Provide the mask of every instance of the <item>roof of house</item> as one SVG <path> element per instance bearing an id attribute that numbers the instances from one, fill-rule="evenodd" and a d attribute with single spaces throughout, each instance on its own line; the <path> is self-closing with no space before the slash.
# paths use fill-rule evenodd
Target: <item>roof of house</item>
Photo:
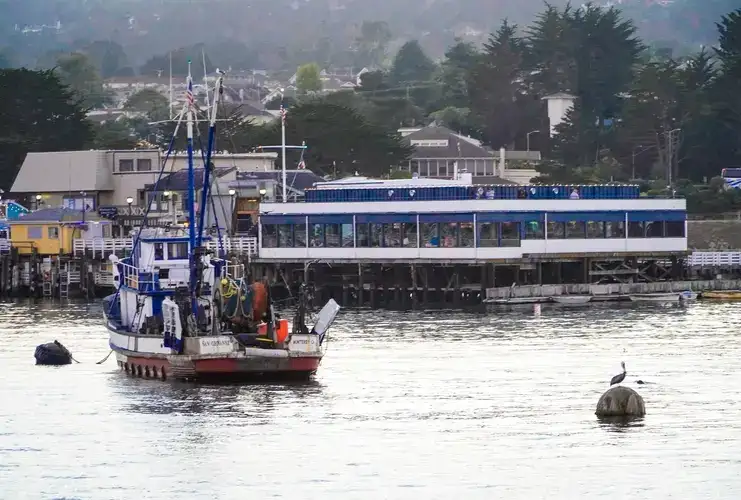
<path id="1" fill-rule="evenodd" d="M 41 223 L 72 222 L 83 222 L 83 211 L 64 207 L 52 207 L 50 208 L 45 208 L 28 213 L 23 215 L 16 220 L 7 221 L 12 225 L 15 224 Z M 100 217 L 95 212 L 86 212 L 84 215 L 84 220 L 97 221 L 101 221 Z"/>
<path id="2" fill-rule="evenodd" d="M 159 192 L 167 190 L 176 191 L 188 191 L 188 169 L 183 169 L 161 177 L 157 186 Z M 204 170 L 201 166 L 200 168 L 194 168 L 195 182 L 195 189 L 202 189 L 203 185 L 203 174 Z M 229 167 L 215 167 L 213 172 L 216 177 L 222 177 L 236 168 L 231 166 Z M 145 185 L 145 191 L 154 191 L 154 183 Z"/>
<path id="3" fill-rule="evenodd" d="M 111 180 L 106 169 L 105 151 L 70 151 L 66 152 L 33 152 L 27 154 L 10 191 L 16 193 L 100 191 L 112 189 Z"/>
<path id="4" fill-rule="evenodd" d="M 287 170 L 286 175 L 286 182 L 289 187 L 298 191 L 304 191 L 309 188 L 313 187 L 316 182 L 324 182 L 324 179 L 310 170 L 302 169 L 300 170 Z M 247 181 L 266 181 L 268 180 L 282 183 L 282 171 L 274 170 L 276 171 L 241 172 L 237 174 L 237 182 L 243 184 Z"/>
<path id="5" fill-rule="evenodd" d="M 403 141 L 414 146 L 414 152 L 411 158 L 448 158 L 452 159 L 460 157 L 465 158 L 488 158 L 492 157 L 492 152 L 486 148 L 477 144 L 475 141 L 459 135 L 446 127 L 432 126 L 422 128 L 403 137 Z M 414 144 L 417 141 L 440 141 L 440 145 L 434 145 Z M 444 144 L 442 141 L 448 141 Z"/>

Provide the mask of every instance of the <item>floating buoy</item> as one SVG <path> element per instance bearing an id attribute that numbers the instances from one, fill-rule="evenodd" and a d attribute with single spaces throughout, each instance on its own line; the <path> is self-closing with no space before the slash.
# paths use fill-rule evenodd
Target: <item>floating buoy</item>
<path id="1" fill-rule="evenodd" d="M 637 392 L 628 387 L 618 385 L 610 388 L 601 396 L 597 404 L 596 413 L 597 417 L 644 417 L 646 412 L 644 400 Z"/>
<path id="2" fill-rule="evenodd" d="M 69 350 L 56 340 L 54 342 L 38 345 L 34 354 L 37 365 L 49 365 L 58 366 L 72 364 L 73 358 Z"/>

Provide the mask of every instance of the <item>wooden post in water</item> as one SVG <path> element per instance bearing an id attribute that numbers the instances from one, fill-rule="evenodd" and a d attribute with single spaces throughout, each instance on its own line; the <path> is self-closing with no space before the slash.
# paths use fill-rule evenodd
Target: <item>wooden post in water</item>
<path id="1" fill-rule="evenodd" d="M 417 288 L 417 272 L 416 265 L 412 263 L 411 267 L 412 285 L 412 309 L 417 310 L 419 305 L 418 303 Z"/>
<path id="2" fill-rule="evenodd" d="M 358 268 L 358 279 L 357 302 L 357 307 L 362 307 L 364 303 L 364 294 L 363 265 L 359 262 L 357 266 Z"/>

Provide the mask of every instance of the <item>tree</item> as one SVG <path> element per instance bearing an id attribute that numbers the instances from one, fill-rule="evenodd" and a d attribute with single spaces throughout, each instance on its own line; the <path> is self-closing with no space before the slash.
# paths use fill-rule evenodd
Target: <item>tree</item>
<path id="1" fill-rule="evenodd" d="M 60 81 L 69 87 L 80 99 L 83 106 L 87 109 L 101 108 L 111 100 L 110 94 L 103 87 L 102 81 L 97 71 L 85 54 L 77 52 L 62 56 L 58 58 L 55 71 L 59 75 Z"/>
<path id="2" fill-rule="evenodd" d="M 575 9 L 568 6 L 561 11 L 551 6 L 547 7 L 528 31 L 527 41 L 529 48 L 527 77 L 533 88 L 541 97 L 555 92 L 569 92 L 579 97 L 582 113 L 593 118 L 603 128 L 606 120 L 612 120 L 620 114 L 621 94 L 627 91 L 633 79 L 634 69 L 637 65 L 643 46 L 635 35 L 636 29 L 631 21 L 623 19 L 618 9 L 588 5 Z"/>
<path id="3" fill-rule="evenodd" d="M 79 150 L 84 148 L 92 138 L 91 124 L 86 119 L 85 111 L 70 90 L 65 87 L 54 71 L 33 71 L 26 69 L 0 69 L 0 102 L 5 103 L 3 119 L 0 123 L 0 189 L 9 189 L 27 152 Z"/>
<path id="4" fill-rule="evenodd" d="M 137 147 L 140 139 L 137 135 L 130 122 L 125 119 L 107 121 L 99 125 L 94 128 L 94 137 L 91 146 L 92 148 L 102 150 L 118 150 L 133 149 Z"/>
<path id="5" fill-rule="evenodd" d="M 288 143 L 300 143 L 305 140 L 308 148 L 304 157 L 308 168 L 320 174 L 335 173 L 339 176 L 352 175 L 357 171 L 362 174 L 373 176 L 385 175 L 391 166 L 396 166 L 407 158 L 411 151 L 409 147 L 403 144 L 399 135 L 384 128 L 369 122 L 352 108 L 327 102 L 323 99 L 313 99 L 296 105 L 288 110 L 286 125 L 286 135 Z M 280 124 L 275 123 L 265 126 L 264 140 L 273 144 L 280 143 Z M 298 161 L 298 155 L 293 153 L 288 163 L 295 165 Z"/>
<path id="6" fill-rule="evenodd" d="M 360 32 L 356 38 L 355 43 L 357 56 L 356 65 L 363 66 L 377 67 L 383 64 L 386 54 L 386 47 L 392 35 L 387 23 L 380 21 L 363 21 L 360 28 Z"/>
<path id="7" fill-rule="evenodd" d="M 169 107 L 169 103 L 168 99 L 156 90 L 145 88 L 133 94 L 128 98 L 123 107 L 126 110 L 144 112 L 151 121 L 159 121 L 168 119 L 170 114 Z"/>
<path id="8" fill-rule="evenodd" d="M 406 85 L 423 84 L 430 81 L 436 68 L 434 63 L 424 52 L 419 44 L 415 39 L 404 44 L 397 53 L 393 61 L 389 75 L 389 79 L 392 85 Z"/>
<path id="9" fill-rule="evenodd" d="M 523 40 L 516 35 L 517 26 L 511 25 L 505 20 L 496 33 L 490 36 L 488 43 L 484 47 L 484 52 L 478 64 L 472 69 L 469 84 L 471 108 L 475 112 L 483 126 L 486 142 L 495 149 L 512 145 L 517 137 L 532 129 L 529 125 L 532 116 L 538 108 L 533 107 L 533 98 L 524 84 L 526 46 Z"/>
<path id="10" fill-rule="evenodd" d="M 108 40 L 99 40 L 91 43 L 84 47 L 83 51 L 88 56 L 90 63 L 94 65 L 101 77 L 105 79 L 120 75 L 120 72 L 128 69 L 128 58 L 122 46 L 115 42 Z"/>
<path id="11" fill-rule="evenodd" d="M 322 90 L 321 71 L 320 67 L 315 63 L 308 63 L 298 67 L 296 74 L 296 86 L 299 93 L 305 94 L 311 92 L 317 92 Z"/>
<path id="12" fill-rule="evenodd" d="M 445 53 L 445 58 L 441 65 L 440 79 L 442 86 L 442 98 L 444 106 L 448 106 L 466 108 L 470 103 L 469 90 L 468 86 L 469 82 L 469 76 L 479 61 L 480 55 L 474 46 L 470 43 L 457 40 L 455 44 Z"/>

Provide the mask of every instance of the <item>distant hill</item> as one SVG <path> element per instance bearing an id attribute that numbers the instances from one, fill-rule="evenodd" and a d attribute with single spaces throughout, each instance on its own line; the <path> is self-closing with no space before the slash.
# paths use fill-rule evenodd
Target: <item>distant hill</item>
<path id="1" fill-rule="evenodd" d="M 25 0 L 0 3 L 0 50 L 27 64 L 49 50 L 66 50 L 94 40 L 112 40 L 123 46 L 132 64 L 140 65 L 153 55 L 199 42 L 212 43 L 225 40 L 242 42 L 258 55 L 258 65 L 281 66 L 288 59 L 301 59 L 301 51 L 321 54 L 345 50 L 354 43 L 362 21 L 386 21 L 394 39 L 418 39 L 431 55 L 438 57 L 456 36 L 480 42 L 505 18 L 525 26 L 544 8 L 542 0 L 522 0 L 515 2 L 495 2 L 488 0 L 194 0 L 188 2 L 177 0 Z M 614 4 L 635 20 L 645 40 L 692 48 L 715 41 L 715 24 L 722 15 L 738 7 L 738 0 L 621 0 Z M 564 6 L 566 0 L 551 0 L 552 5 Z"/>

